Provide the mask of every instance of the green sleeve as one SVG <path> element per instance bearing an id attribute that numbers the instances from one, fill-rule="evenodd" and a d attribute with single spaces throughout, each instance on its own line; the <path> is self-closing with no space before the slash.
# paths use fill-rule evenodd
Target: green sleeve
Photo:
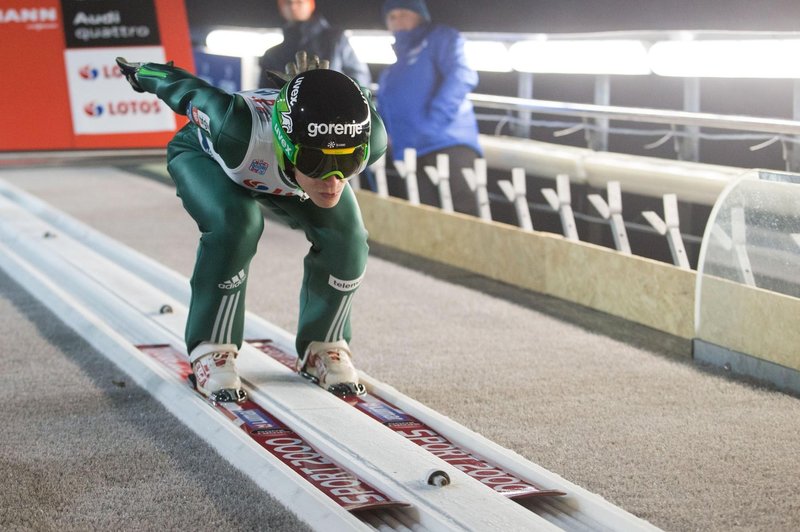
<path id="1" fill-rule="evenodd" d="M 215 150 L 230 168 L 234 168 L 240 164 L 246 154 L 251 135 L 252 117 L 244 99 L 240 96 L 228 93 L 211 85 L 205 81 L 178 67 L 156 63 L 145 63 L 136 74 L 136 78 L 142 88 L 148 92 L 155 94 L 177 114 L 186 115 L 190 108 L 200 112 L 208 118 L 195 123 L 195 116 L 189 117 L 212 142 Z"/>

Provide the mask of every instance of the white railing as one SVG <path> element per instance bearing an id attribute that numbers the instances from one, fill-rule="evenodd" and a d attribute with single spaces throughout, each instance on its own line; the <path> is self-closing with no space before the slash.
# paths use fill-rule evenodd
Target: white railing
<path id="1" fill-rule="evenodd" d="M 472 94 L 468 97 L 476 107 L 487 108 L 518 112 L 523 110 L 543 114 L 597 119 L 601 118 L 637 122 L 701 127 L 791 135 L 800 135 L 800 121 L 792 120 L 729 115 L 644 108 L 573 103 L 480 94 Z"/>
<path id="2" fill-rule="evenodd" d="M 485 154 L 485 165 L 494 170 L 511 171 L 512 179 L 499 182 L 506 199 L 515 205 L 519 226 L 527 230 L 533 229 L 530 214 L 531 203 L 524 187 L 524 174 L 554 179 L 559 189 L 541 189 L 551 209 L 559 213 L 565 238 L 578 239 L 570 193 L 570 184 L 584 184 L 607 191 L 608 201 L 599 194 L 591 194 L 589 198 L 599 215 L 611 227 L 616 248 L 623 252 L 630 252 L 619 196 L 621 192 L 661 198 L 663 202 L 663 216 L 653 211 L 640 212 L 654 232 L 665 237 L 675 264 L 683 268 L 690 268 L 683 240 L 697 237 L 681 234 L 678 213 L 678 201 L 710 206 L 714 204 L 725 187 L 747 170 L 742 168 L 607 152 L 511 137 L 492 135 L 480 135 Z M 527 111 L 534 113 L 575 117 L 585 120 L 605 119 L 767 133 L 789 138 L 800 133 L 800 122 L 790 120 L 584 104 L 474 94 L 469 96 L 475 105 L 510 112 Z M 408 176 L 409 155 L 405 154 L 403 162 L 396 165 L 404 180 L 426 178 L 423 169 Z M 473 187 L 482 217 L 490 219 L 491 215 L 481 199 L 487 189 Z M 472 182 L 481 172 L 476 168 L 462 170 L 467 180 Z M 382 183 L 377 189 L 384 192 L 387 187 Z M 378 170 L 379 178 L 385 178 L 385 172 Z M 450 191 L 444 190 L 445 200 Z"/>
<path id="3" fill-rule="evenodd" d="M 481 143 L 491 168 L 509 170 L 520 167 L 532 174 L 555 179 L 558 175 L 568 174 L 573 182 L 603 188 L 611 181 L 621 182 L 624 191 L 643 195 L 660 197 L 664 194 L 675 193 L 681 201 L 712 205 L 723 188 L 746 169 L 736 167 L 622 154 L 503 136 L 481 135 Z M 765 133 L 777 136 L 785 142 L 798 143 L 796 135 L 800 135 L 800 121 L 781 119 L 628 107 L 572 103 L 479 94 L 470 94 L 474 106 L 516 113 L 521 111 L 589 120 L 620 120 L 643 123 L 652 123 Z"/>
<path id="4" fill-rule="evenodd" d="M 616 249 L 630 254 L 625 222 L 622 217 L 621 192 L 660 198 L 663 203 L 663 216 L 653 211 L 639 212 L 650 226 L 649 230 L 665 237 L 674 263 L 683 269 L 690 266 L 683 240 L 699 242 L 698 235 L 681 235 L 678 213 L 678 201 L 713 206 L 726 186 L 747 170 L 743 168 L 608 152 L 499 135 L 480 135 L 485 155 L 485 165 L 494 170 L 511 171 L 512 180 L 502 180 L 499 184 L 507 200 L 515 205 L 519 227 L 528 230 L 533 228 L 529 210 L 533 205 L 524 187 L 525 174 L 554 179 L 559 189 L 541 189 L 551 211 L 559 212 L 565 238 L 578 240 L 570 193 L 570 184 L 584 184 L 607 191 L 608 201 L 599 194 L 590 194 L 588 198 L 600 216 L 611 228 Z M 769 134 L 785 143 L 798 144 L 800 121 L 780 119 L 563 102 L 477 94 L 470 94 L 474 106 L 514 113 L 554 115 L 581 119 L 586 127 L 593 127 L 586 121 L 597 121 L 610 132 L 609 121 L 614 120 L 645 123 L 669 124 L 675 136 L 681 134 L 676 128 L 696 128 L 695 135 L 699 133 L 699 128 L 731 130 Z M 480 198 L 486 189 L 473 187 L 482 217 L 490 219 L 489 210 Z M 463 169 L 465 179 L 472 183 L 480 172 L 476 169 Z M 405 171 L 409 158 L 406 153 L 404 162 L 398 166 L 399 174 L 409 181 Z"/>

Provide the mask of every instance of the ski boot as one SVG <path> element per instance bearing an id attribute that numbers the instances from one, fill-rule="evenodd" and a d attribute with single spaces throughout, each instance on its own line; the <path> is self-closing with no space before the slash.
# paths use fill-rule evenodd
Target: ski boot
<path id="1" fill-rule="evenodd" d="M 335 395 L 342 397 L 357 395 L 363 395 L 367 392 L 364 386 L 358 382 L 358 374 L 352 363 L 350 350 L 345 340 L 340 340 L 336 342 L 311 342 L 307 348 L 303 357 L 297 360 L 297 370 L 301 375 Z"/>
<path id="2" fill-rule="evenodd" d="M 212 402 L 243 402 L 247 397 L 238 374 L 235 361 L 237 354 L 234 346 L 226 346 L 226 350 L 210 350 L 212 346 L 200 344 L 190 355 L 193 373 L 189 377 L 197 390 Z"/>

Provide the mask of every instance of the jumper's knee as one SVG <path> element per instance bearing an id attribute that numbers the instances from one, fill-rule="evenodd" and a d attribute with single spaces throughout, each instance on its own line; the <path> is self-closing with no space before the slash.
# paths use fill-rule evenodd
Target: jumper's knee
<path id="1" fill-rule="evenodd" d="M 362 274 L 367 262 L 369 248 L 367 240 L 368 234 L 364 228 L 347 231 L 336 231 L 326 235 L 326 239 L 321 253 L 326 256 L 326 260 L 334 270 L 338 270 L 339 274 L 348 277 L 358 276 Z"/>
<path id="2" fill-rule="evenodd" d="M 202 238 L 205 244 L 223 248 L 229 254 L 251 258 L 255 254 L 258 242 L 264 227 L 264 220 L 260 210 L 255 206 L 244 208 L 238 205 L 230 207 L 220 207 L 218 212 L 200 228 L 203 232 Z"/>

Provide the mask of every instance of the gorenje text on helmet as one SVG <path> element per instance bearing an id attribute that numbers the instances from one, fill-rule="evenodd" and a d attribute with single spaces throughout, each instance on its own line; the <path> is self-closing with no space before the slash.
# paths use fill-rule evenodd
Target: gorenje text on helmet
<path id="1" fill-rule="evenodd" d="M 316 123 L 312 122 L 307 124 L 307 132 L 310 137 L 315 137 L 318 135 L 326 135 L 330 134 L 341 135 L 347 135 L 351 137 L 362 134 L 364 126 L 363 123 L 354 124 L 356 123 L 341 124 L 329 123 Z"/>

